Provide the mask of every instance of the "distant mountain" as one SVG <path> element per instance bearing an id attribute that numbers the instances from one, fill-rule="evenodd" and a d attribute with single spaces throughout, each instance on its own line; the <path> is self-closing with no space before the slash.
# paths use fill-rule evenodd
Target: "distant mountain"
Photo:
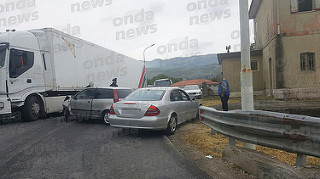
<path id="1" fill-rule="evenodd" d="M 187 79 L 209 79 L 217 76 L 221 74 L 221 67 L 218 63 L 217 54 L 210 54 L 206 55 L 187 57 L 179 57 L 165 60 L 159 59 L 154 59 L 156 60 L 146 62 L 147 74 L 148 79 L 152 78 L 152 77 L 160 74 L 164 74 L 171 77 Z"/>
<path id="2" fill-rule="evenodd" d="M 186 68 L 192 68 L 201 67 L 214 64 L 218 64 L 218 59 L 216 54 L 211 54 L 207 55 L 204 55 L 188 57 L 181 57 L 173 58 L 165 60 L 160 59 L 156 59 L 152 61 L 146 61 L 146 66 L 147 68 L 166 69 Z"/>

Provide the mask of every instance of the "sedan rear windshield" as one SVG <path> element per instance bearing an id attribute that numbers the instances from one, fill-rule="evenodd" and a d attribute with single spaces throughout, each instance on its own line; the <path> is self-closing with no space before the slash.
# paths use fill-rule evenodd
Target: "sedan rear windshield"
<path id="1" fill-rule="evenodd" d="M 124 98 L 128 96 L 128 95 L 134 91 L 133 89 L 118 89 L 116 90 L 119 98 Z"/>
<path id="2" fill-rule="evenodd" d="M 129 95 L 125 100 L 128 101 L 158 101 L 162 99 L 165 93 L 165 90 L 137 90 Z"/>

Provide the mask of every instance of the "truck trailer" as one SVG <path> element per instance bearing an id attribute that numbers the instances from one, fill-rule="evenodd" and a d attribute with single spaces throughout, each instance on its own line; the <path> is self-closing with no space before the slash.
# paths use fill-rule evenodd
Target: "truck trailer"
<path id="1" fill-rule="evenodd" d="M 34 121 L 51 113 L 62 112 L 62 104 L 67 95 L 72 95 L 93 83 L 95 87 L 102 87 L 109 86 L 114 78 L 118 78 L 118 85 L 121 87 L 140 88 L 145 86 L 145 68 L 143 63 L 139 61 L 89 42 L 51 28 L 40 29 L 24 31 L 9 31 L 0 34 L 0 120 L 6 120 L 15 117 L 15 114 L 21 114 L 23 120 L 28 121 Z"/>

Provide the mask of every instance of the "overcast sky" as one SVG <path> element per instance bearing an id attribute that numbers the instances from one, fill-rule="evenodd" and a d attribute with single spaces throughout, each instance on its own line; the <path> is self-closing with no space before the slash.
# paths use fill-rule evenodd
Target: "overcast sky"
<path id="1" fill-rule="evenodd" d="M 143 60 L 143 50 L 151 44 L 156 45 L 146 51 L 146 60 L 150 60 L 158 58 L 165 59 L 175 57 L 185 57 L 195 55 L 202 55 L 214 53 L 222 53 L 226 52 L 226 46 L 231 44 L 231 51 L 240 51 L 239 16 L 238 0 L 124 0 L 0 0 L 0 32 L 4 32 L 6 29 L 27 30 L 48 27 L 52 27 L 78 37 L 105 47 L 139 60 Z"/>

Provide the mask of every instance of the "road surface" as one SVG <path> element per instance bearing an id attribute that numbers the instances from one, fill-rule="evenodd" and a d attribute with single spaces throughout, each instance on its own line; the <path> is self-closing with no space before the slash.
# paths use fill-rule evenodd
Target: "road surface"
<path id="1" fill-rule="evenodd" d="M 65 123 L 62 117 L 56 117 L 27 123 L 19 122 L 0 125 L 0 178 L 61 178 L 65 179 L 92 178 L 181 178 L 185 179 L 192 178 L 211 178 L 205 173 L 178 152 L 161 132 L 153 132 L 147 131 L 141 132 L 124 130 L 115 128 L 96 122 L 80 122 L 74 121 Z"/>

